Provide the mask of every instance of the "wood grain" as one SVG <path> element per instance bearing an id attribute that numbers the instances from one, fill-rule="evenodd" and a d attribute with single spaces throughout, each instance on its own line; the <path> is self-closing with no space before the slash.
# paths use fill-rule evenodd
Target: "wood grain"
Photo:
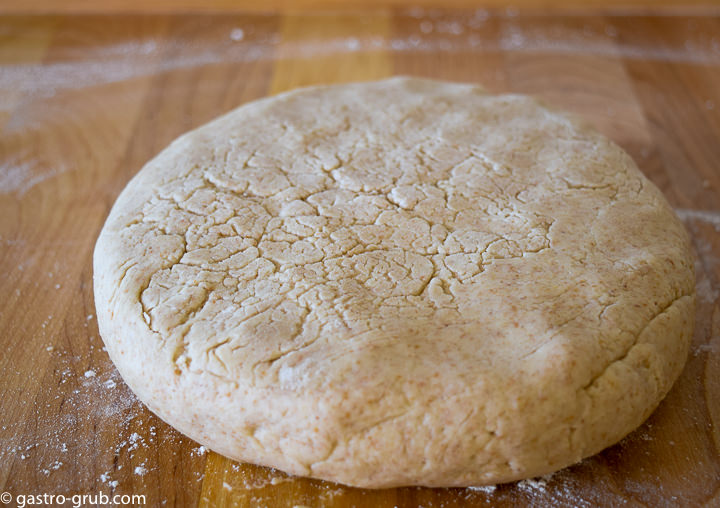
<path id="1" fill-rule="evenodd" d="M 271 95 L 295 88 L 323 83 L 327 84 L 378 79 L 392 75 L 392 62 L 387 50 L 390 20 L 390 13 L 385 10 L 366 12 L 362 16 L 339 13 L 327 14 L 300 14 L 283 17 L 278 50 L 278 60 L 275 64 L 272 84 L 270 90 Z M 369 51 L 356 52 L 350 50 L 357 46 L 369 47 Z"/>
<path id="2" fill-rule="evenodd" d="M 0 13 L 91 13 L 95 14 L 110 13 L 153 13 L 202 12 L 207 13 L 230 12 L 251 12 L 284 13 L 302 11 L 339 10 L 360 11 L 388 7 L 409 9 L 426 8 L 468 8 L 504 8 L 528 10 L 585 9 L 596 9 L 631 12 L 644 11 L 656 12 L 660 10 L 667 12 L 716 12 L 720 4 L 719 0 L 445 0 L 441 3 L 436 0 L 267 0 L 260 2 L 253 0 L 107 0 L 100 2 L 93 0 L 66 0 L 59 2 L 52 0 L 4 0 L 0 5 Z"/>
<path id="3" fill-rule="evenodd" d="M 0 184 L 0 339 L 3 353 L 0 357 L 0 490 L 17 494 L 143 494 L 148 506 L 549 506 L 720 506 L 720 212 L 720 18 L 712 16 L 597 15 L 590 12 L 551 16 L 445 8 L 425 12 L 387 6 L 362 11 L 310 12 L 267 14 L 1 17 L 0 22 Z M 237 463 L 203 449 L 165 424 L 139 403 L 125 386 L 103 350 L 94 319 L 91 260 L 95 239 L 115 198 L 137 170 L 175 137 L 247 101 L 298 86 L 382 78 L 396 73 L 481 83 L 491 91 L 533 93 L 552 105 L 577 113 L 626 148 L 677 209 L 692 237 L 697 256 L 698 299 L 697 326 L 688 365 L 670 394 L 643 426 L 615 446 L 545 480 L 498 486 L 495 490 L 409 488 L 370 491 L 285 475 L 267 468 Z"/>

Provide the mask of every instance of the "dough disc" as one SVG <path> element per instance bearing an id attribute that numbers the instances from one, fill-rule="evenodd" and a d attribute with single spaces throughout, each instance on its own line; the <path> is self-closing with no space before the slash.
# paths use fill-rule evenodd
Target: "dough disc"
<path id="1" fill-rule="evenodd" d="M 176 140 L 140 171 L 118 198 L 97 242 L 94 259 L 97 318 L 107 350 L 127 384 L 152 411 L 185 434 L 224 456 L 360 487 L 484 485 L 550 473 L 612 445 L 643 422 L 662 399 L 683 368 L 693 327 L 694 291 L 693 261 L 686 232 L 657 188 L 646 179 L 623 150 L 588 127 L 523 95 L 489 95 L 476 86 L 397 78 L 376 82 L 304 89 L 250 103 Z"/>

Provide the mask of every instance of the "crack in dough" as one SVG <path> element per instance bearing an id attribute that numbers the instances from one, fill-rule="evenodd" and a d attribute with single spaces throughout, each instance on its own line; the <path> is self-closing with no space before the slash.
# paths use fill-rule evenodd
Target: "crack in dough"
<path id="1" fill-rule="evenodd" d="M 237 142 L 191 170 L 181 179 L 165 183 L 144 206 L 134 226 L 152 225 L 157 233 L 184 237 L 185 246 L 179 260 L 154 272 L 139 298 L 153 330 L 165 336 L 177 335 L 183 347 L 177 351 L 178 368 L 212 369 L 217 375 L 232 376 L 224 361 L 210 361 L 209 350 L 219 360 L 218 348 L 233 349 L 253 331 L 249 320 L 261 327 L 258 314 L 242 312 L 270 293 L 287 298 L 285 305 L 261 315 L 275 323 L 292 322 L 300 311 L 308 323 L 323 322 L 322 328 L 345 329 L 348 336 L 357 333 L 357 322 L 369 330 L 401 310 L 428 317 L 437 307 L 460 312 L 455 293 L 462 285 L 475 284 L 487 265 L 496 261 L 530 256 L 550 247 L 548 233 L 554 219 L 532 209 L 514 196 L 527 191 L 529 185 L 506 164 L 498 163 L 484 153 L 482 145 L 462 146 L 436 136 L 437 129 L 419 109 L 412 124 L 404 123 L 406 130 L 421 125 L 418 136 L 391 131 L 392 144 L 366 134 L 381 131 L 388 118 L 356 123 L 346 113 L 331 126 L 306 128 L 287 122 L 279 139 L 266 139 L 260 147 L 242 151 Z M 244 335 L 215 334 L 205 338 L 205 351 L 187 355 L 184 347 L 195 320 L 215 321 L 218 307 L 237 306 L 236 327 L 243 327 Z M 277 323 L 281 344 L 262 361 L 271 364 L 283 356 L 315 341 L 321 327 L 312 325 L 298 333 Z M 251 282 L 262 262 L 269 270 L 259 287 Z M 304 292 L 305 310 L 292 303 L 297 292 Z M 286 151 L 299 137 L 303 141 L 293 152 Z M 307 292 L 311 288 L 322 298 L 310 298 Z M 347 309 L 348 291 L 353 308 Z M 249 294 L 238 302 L 237 293 Z"/>

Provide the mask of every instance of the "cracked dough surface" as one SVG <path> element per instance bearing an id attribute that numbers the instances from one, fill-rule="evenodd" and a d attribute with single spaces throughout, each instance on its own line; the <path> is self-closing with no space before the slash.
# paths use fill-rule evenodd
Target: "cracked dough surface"
<path id="1" fill-rule="evenodd" d="M 641 424 L 667 392 L 684 365 L 693 325 L 694 293 L 693 263 L 686 232 L 657 188 L 642 175 L 626 152 L 593 130 L 522 95 L 487 95 L 479 87 L 407 78 L 305 89 L 250 103 L 176 140 L 140 171 L 118 198 L 97 242 L 94 259 L 97 318 L 107 350 L 128 385 L 152 411 L 190 437 L 228 457 L 361 487 L 482 485 L 547 474 L 604 449 Z"/>

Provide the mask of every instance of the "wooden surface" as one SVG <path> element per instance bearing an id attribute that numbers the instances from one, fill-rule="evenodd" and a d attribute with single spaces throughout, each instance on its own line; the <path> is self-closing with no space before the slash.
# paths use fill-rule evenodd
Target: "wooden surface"
<path id="1" fill-rule="evenodd" d="M 148 506 L 517 506 L 720 506 L 720 40 L 720 18 L 709 16 L 534 16 L 512 12 L 379 10 L 356 13 L 137 17 L 6 17 L 0 19 L 0 204 L 0 491 L 21 494 L 143 494 Z M 662 189 L 691 232 L 697 255 L 698 298 L 697 327 L 687 367 L 675 387 L 646 424 L 617 445 L 547 479 L 499 486 L 495 491 L 410 488 L 370 491 L 286 476 L 278 472 L 234 462 L 204 450 L 160 421 L 132 396 L 104 352 L 94 317 L 91 259 L 95 239 L 116 196 L 134 173 L 176 136 L 244 102 L 301 85 L 381 78 L 397 73 L 482 83 L 491 90 L 531 93 L 585 117 L 628 150 L 646 174 Z"/>
<path id="2" fill-rule="evenodd" d="M 31 0 L 3 0 L 0 4 L 0 13 L 75 13 L 157 13 L 200 12 L 204 13 L 219 12 L 250 12 L 283 13 L 303 11 L 336 10 L 362 11 L 380 8 L 454 8 L 473 9 L 482 8 L 543 11 L 600 9 L 604 11 L 702 12 L 711 11 L 717 13 L 720 6 L 720 0 L 442 0 L 245 0 Z"/>

